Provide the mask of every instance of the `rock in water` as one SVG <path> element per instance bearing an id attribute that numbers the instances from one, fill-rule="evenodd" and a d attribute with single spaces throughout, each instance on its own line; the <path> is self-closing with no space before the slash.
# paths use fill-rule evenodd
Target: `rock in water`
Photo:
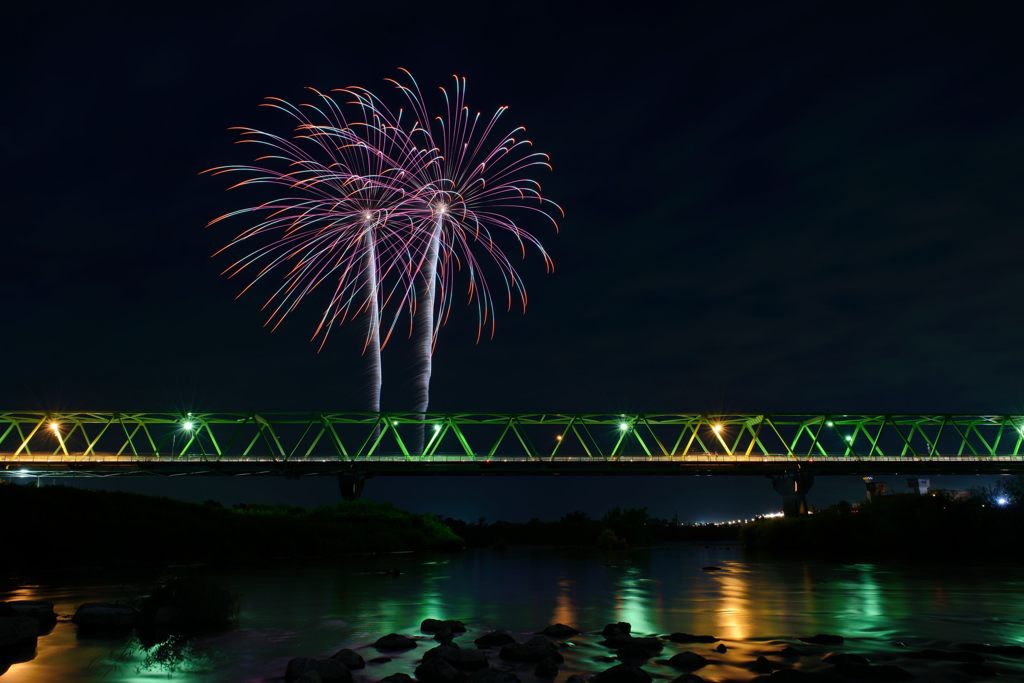
<path id="1" fill-rule="evenodd" d="M 379 680 L 378 683 L 414 683 L 414 679 L 406 673 L 395 673 Z"/>
<path id="2" fill-rule="evenodd" d="M 830 653 L 823 658 L 823 662 L 838 666 L 866 666 L 871 663 L 861 655 L 853 653 Z"/>
<path id="3" fill-rule="evenodd" d="M 40 625 L 40 635 L 44 635 L 57 622 L 57 616 L 54 611 L 52 602 L 42 601 L 11 601 L 4 603 L 0 603 L 0 616 L 26 617 L 36 619 Z"/>
<path id="4" fill-rule="evenodd" d="M 12 616 L 0 617 L 0 649 L 16 648 L 25 645 L 33 645 L 36 641 L 39 628 L 39 623 L 35 618 Z"/>
<path id="5" fill-rule="evenodd" d="M 631 624 L 627 622 L 618 622 L 616 623 L 610 623 L 605 626 L 602 631 L 602 635 L 607 639 L 617 635 L 629 636 L 631 632 Z"/>
<path id="6" fill-rule="evenodd" d="M 842 636 L 829 634 L 817 634 L 817 635 L 806 637 L 801 637 L 800 640 L 806 643 L 820 645 L 840 645 L 844 643 L 844 639 Z"/>
<path id="7" fill-rule="evenodd" d="M 453 634 L 464 633 L 466 628 L 463 622 L 456 620 L 443 620 L 428 618 L 422 622 L 420 628 L 421 632 L 428 634 L 434 634 L 446 630 L 450 631 Z"/>
<path id="8" fill-rule="evenodd" d="M 728 649 L 724 644 L 720 643 L 714 648 L 715 653 L 716 652 L 721 654 L 726 653 Z"/>
<path id="9" fill-rule="evenodd" d="M 537 663 L 534 669 L 534 673 L 538 678 L 547 679 L 552 679 L 556 677 L 559 671 L 559 668 L 557 663 L 550 659 L 544 659 Z"/>
<path id="10" fill-rule="evenodd" d="M 719 639 L 712 635 L 696 635 L 683 632 L 675 632 L 666 637 L 666 639 L 672 642 L 681 644 L 696 643 L 713 643 L 718 641 Z"/>
<path id="11" fill-rule="evenodd" d="M 365 668 L 366 664 L 362 656 L 350 649 L 343 649 L 332 655 L 331 659 L 341 662 L 348 670 L 357 670 Z"/>
<path id="12" fill-rule="evenodd" d="M 591 683 L 650 683 L 652 679 L 649 673 L 637 666 L 631 664 L 623 663 L 605 670 L 597 674 L 591 678 Z"/>
<path id="13" fill-rule="evenodd" d="M 672 683 L 705 683 L 705 679 L 695 674 L 691 673 L 683 674 L 672 681 Z"/>
<path id="14" fill-rule="evenodd" d="M 803 656 L 803 652 L 792 646 L 787 646 L 779 652 L 779 655 L 785 658 L 790 659 L 794 659 Z"/>
<path id="15" fill-rule="evenodd" d="M 136 625 L 138 618 L 138 613 L 134 608 L 123 605 L 104 603 L 85 603 L 78 608 L 72 620 L 77 625 L 81 628 L 94 629 L 130 629 Z"/>
<path id="16" fill-rule="evenodd" d="M 391 633 L 380 638 L 375 642 L 373 646 L 380 651 L 388 652 L 395 651 L 402 651 L 414 648 L 416 647 L 416 641 L 410 637 L 395 633 Z"/>
<path id="17" fill-rule="evenodd" d="M 560 639 L 569 638 L 580 633 L 578 630 L 565 624 L 557 623 L 544 628 L 540 633 L 547 636 Z"/>
<path id="18" fill-rule="evenodd" d="M 492 631 L 477 638 L 474 642 L 478 648 L 484 649 L 494 647 L 498 647 L 515 643 L 515 639 L 510 635 L 504 632 L 496 631 Z"/>
<path id="19" fill-rule="evenodd" d="M 422 683 L 457 683 L 465 678 L 465 674 L 459 671 L 443 658 L 444 657 L 436 656 L 429 659 L 425 658 L 421 664 L 415 669 L 415 678 Z"/>
<path id="20" fill-rule="evenodd" d="M 520 683 L 520 679 L 514 673 L 507 671 L 491 668 L 489 668 L 470 673 L 467 683 Z"/>
<path id="21" fill-rule="evenodd" d="M 285 677 L 288 682 L 303 680 L 303 677 L 312 672 L 318 675 L 320 680 L 324 683 L 351 683 L 352 679 L 350 671 L 339 661 L 332 659 L 298 658 L 294 658 L 288 662 Z"/>
<path id="22" fill-rule="evenodd" d="M 750 664 L 750 669 L 756 673 L 767 674 L 772 672 L 773 668 L 769 660 L 763 656 L 758 656 L 754 663 Z"/>
<path id="23" fill-rule="evenodd" d="M 538 662 L 546 658 L 550 658 L 557 662 L 562 662 L 563 658 L 553 643 L 543 636 L 537 636 L 522 644 L 514 643 L 503 646 L 500 651 L 500 657 L 505 660 L 510 661 Z"/>
<path id="24" fill-rule="evenodd" d="M 423 656 L 423 662 L 437 658 L 442 659 L 458 670 L 471 671 L 487 668 L 488 664 L 486 655 L 480 649 L 462 649 L 453 644 L 444 644 L 428 650 Z"/>
<path id="25" fill-rule="evenodd" d="M 707 663 L 706 658 L 694 652 L 686 651 L 675 655 L 667 661 L 667 664 L 679 670 L 686 671 L 692 671 L 704 667 Z"/>

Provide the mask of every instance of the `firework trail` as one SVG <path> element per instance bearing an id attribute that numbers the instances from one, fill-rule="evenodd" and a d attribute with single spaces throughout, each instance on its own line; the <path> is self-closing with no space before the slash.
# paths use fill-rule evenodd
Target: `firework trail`
<path id="1" fill-rule="evenodd" d="M 424 291 L 423 300 L 417 302 L 416 339 L 420 366 L 414 412 L 425 413 L 428 408 L 432 358 L 440 327 L 446 322 L 453 302 L 455 273 L 466 272 L 468 304 L 477 306 L 477 341 L 488 326 L 492 337 L 495 330 L 495 301 L 485 273 L 485 261 L 501 275 L 508 310 L 517 297 L 525 313 L 527 298 L 524 283 L 500 242 L 510 242 L 524 259 L 529 245 L 540 252 L 549 273 L 554 263 L 537 237 L 520 226 L 519 217 L 537 213 L 558 229 L 555 214 L 564 215 L 560 207 L 542 195 L 540 183 L 530 175 L 539 167 L 551 168 L 548 155 L 533 151 L 523 127 L 500 128 L 500 119 L 508 107 L 500 106 L 489 119 L 471 111 L 466 102 L 466 79 L 455 75 L 453 89 L 439 88 L 444 104 L 434 116 L 410 71 L 401 68 L 401 78 L 388 80 L 403 96 L 409 108 L 410 122 L 389 114 L 385 117 L 408 130 L 408 135 L 433 155 L 430 163 L 423 163 L 407 180 L 410 194 L 416 197 L 406 215 L 415 223 L 415 238 L 411 246 Z M 422 451 L 423 429 L 413 449 Z"/>
<path id="2" fill-rule="evenodd" d="M 292 117 L 294 125 L 288 137 L 249 127 L 236 127 L 240 143 L 255 144 L 261 151 L 252 164 L 219 166 L 203 172 L 213 175 L 236 174 L 243 178 L 227 189 L 269 185 L 275 198 L 221 215 L 207 226 L 240 216 L 254 221 L 214 254 L 240 249 L 241 255 L 222 272 L 230 278 L 247 276 L 247 282 L 238 297 L 272 275 L 281 275 L 281 283 L 265 301 L 266 325 L 275 331 L 306 297 L 325 284 L 333 288 L 312 337 L 322 349 L 333 326 L 365 314 L 366 334 L 362 350 L 368 357 L 372 386 L 368 402 L 370 410 L 379 411 L 382 373 L 380 353 L 402 312 L 408 292 L 414 291 L 414 270 L 407 244 L 410 224 L 403 207 L 411 204 L 404 177 L 422 172 L 421 165 L 434 163 L 432 152 L 419 150 L 403 130 L 382 119 L 367 93 L 356 87 L 325 94 L 310 88 L 317 97 L 313 103 L 294 104 L 278 98 L 268 98 L 261 106 L 280 110 Z M 390 317 L 382 340 L 384 313 L 390 309 Z"/>

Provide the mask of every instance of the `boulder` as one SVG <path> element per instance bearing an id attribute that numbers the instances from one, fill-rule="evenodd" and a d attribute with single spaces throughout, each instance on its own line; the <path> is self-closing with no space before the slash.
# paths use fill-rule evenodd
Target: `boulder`
<path id="1" fill-rule="evenodd" d="M 470 673 L 467 683 L 520 683 L 520 679 L 513 672 L 491 668 L 488 668 Z"/>
<path id="2" fill-rule="evenodd" d="M 674 679 L 671 683 L 705 683 L 705 679 L 695 674 L 691 673 L 685 673 Z"/>
<path id="3" fill-rule="evenodd" d="M 71 621 L 81 628 L 92 629 L 129 629 L 135 626 L 138 620 L 138 612 L 130 606 L 106 603 L 85 603 L 78 608 Z"/>
<path id="4" fill-rule="evenodd" d="M 55 624 L 57 620 L 57 616 L 54 611 L 52 602 L 42 601 L 9 601 L 11 602 L 0 603 L 0 616 L 12 616 L 33 618 L 39 621 L 41 625 L 50 625 Z"/>
<path id="5" fill-rule="evenodd" d="M 652 681 L 650 674 L 638 666 L 626 663 L 623 663 L 605 670 L 597 674 L 591 678 L 591 683 L 649 683 Z"/>
<path id="6" fill-rule="evenodd" d="M 698 635 L 681 632 L 676 632 L 664 637 L 668 640 L 674 643 L 684 644 L 695 643 L 716 643 L 719 639 L 712 635 Z"/>
<path id="7" fill-rule="evenodd" d="M 723 643 L 719 643 L 714 649 L 714 651 L 720 654 L 724 654 L 728 649 Z"/>
<path id="8" fill-rule="evenodd" d="M 558 663 L 550 659 L 544 659 L 537 663 L 534 669 L 535 676 L 542 679 L 552 679 L 556 677 L 559 671 Z"/>
<path id="9" fill-rule="evenodd" d="M 453 644 L 443 644 L 431 649 L 424 653 L 423 662 L 437 658 L 442 659 L 458 670 L 465 671 L 472 671 L 487 668 L 488 662 L 486 655 L 480 649 L 462 649 Z"/>
<path id="10" fill-rule="evenodd" d="M 559 623 L 546 626 L 540 633 L 552 638 L 562 639 L 569 638 L 580 633 L 578 630 L 570 626 Z"/>
<path id="11" fill-rule="evenodd" d="M 416 647 L 416 641 L 410 637 L 395 633 L 391 633 L 378 639 L 373 645 L 377 650 L 385 652 L 394 652 L 408 650 Z"/>
<path id="12" fill-rule="evenodd" d="M 830 653 L 823 658 L 824 662 L 837 666 L 866 666 L 870 664 L 869 660 L 861 655 L 853 653 Z"/>
<path id="13" fill-rule="evenodd" d="M 758 656 L 755 661 L 749 666 L 750 670 L 756 673 L 767 674 L 771 673 L 773 669 L 771 662 L 765 656 Z"/>
<path id="14" fill-rule="evenodd" d="M 514 643 L 505 645 L 501 648 L 499 656 L 504 660 L 511 661 L 538 662 L 546 658 L 550 658 L 557 662 L 562 662 L 563 658 L 553 643 L 543 636 L 537 636 L 523 643 Z"/>
<path id="15" fill-rule="evenodd" d="M 457 683 L 465 679 L 465 674 L 458 670 L 442 657 L 438 656 L 429 658 L 425 658 L 422 662 L 415 670 L 415 678 L 422 683 Z"/>
<path id="16" fill-rule="evenodd" d="M 392 661 L 392 658 L 387 656 L 380 656 L 369 659 L 368 662 L 370 664 L 381 664 L 386 663 Z"/>
<path id="17" fill-rule="evenodd" d="M 663 647 L 662 643 L 656 638 L 631 638 L 616 649 L 618 658 L 623 661 L 637 663 L 645 662 L 662 651 Z"/>
<path id="18" fill-rule="evenodd" d="M 378 683 L 414 683 L 414 679 L 406 673 L 395 673 L 383 678 L 378 681 Z"/>
<path id="19" fill-rule="evenodd" d="M 288 662 L 285 675 L 287 681 L 309 680 L 302 678 L 311 672 L 315 673 L 323 683 L 351 683 L 352 679 L 350 671 L 339 661 L 332 659 L 298 658 L 293 658 Z"/>
<path id="20" fill-rule="evenodd" d="M 607 639 L 617 635 L 623 635 L 628 636 L 631 632 L 631 624 L 627 622 L 619 622 L 615 623 L 610 623 L 605 626 L 602 631 L 602 635 Z"/>
<path id="21" fill-rule="evenodd" d="M 428 618 L 421 623 L 420 629 L 422 633 L 431 634 L 435 634 L 446 630 L 452 634 L 465 633 L 466 628 L 463 622 L 456 620 L 443 620 Z"/>
<path id="22" fill-rule="evenodd" d="M 477 638 L 474 642 L 478 648 L 484 649 L 494 647 L 498 647 L 515 643 L 515 639 L 507 633 L 499 631 L 492 631 Z"/>
<path id="23" fill-rule="evenodd" d="M 822 645 L 840 645 L 844 643 L 844 639 L 841 635 L 825 634 L 817 634 L 817 635 L 799 638 L 801 641 L 809 644 Z"/>
<path id="24" fill-rule="evenodd" d="M 39 626 L 38 620 L 29 617 L 11 616 L 1 616 L 0 621 L 0 649 L 10 649 L 25 645 L 32 645 L 36 642 Z"/>
<path id="25" fill-rule="evenodd" d="M 366 663 L 362 656 L 357 653 L 353 650 L 345 648 L 334 654 L 331 658 L 340 662 L 349 670 L 357 670 L 365 668 Z"/>
<path id="26" fill-rule="evenodd" d="M 699 669 L 703 667 L 707 664 L 707 659 L 697 653 L 686 651 L 675 655 L 665 662 L 674 668 L 684 671 L 691 671 Z"/>

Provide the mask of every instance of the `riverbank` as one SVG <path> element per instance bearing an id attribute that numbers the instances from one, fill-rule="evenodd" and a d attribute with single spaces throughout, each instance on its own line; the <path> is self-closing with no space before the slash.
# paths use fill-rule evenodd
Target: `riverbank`
<path id="1" fill-rule="evenodd" d="M 444 519 L 445 523 L 471 548 L 499 548 L 511 546 L 559 547 L 574 547 L 615 549 L 647 547 L 659 543 L 688 541 L 695 542 L 737 542 L 739 538 L 739 525 L 681 524 L 677 521 L 654 518 L 643 508 L 624 508 L 616 507 L 598 519 L 578 511 L 567 514 L 558 520 L 532 519 L 526 522 L 486 521 L 469 522 L 453 519 Z"/>
<path id="2" fill-rule="evenodd" d="M 1024 511 L 1008 497 L 983 492 L 957 496 L 940 491 L 925 495 L 888 495 L 855 505 L 840 503 L 808 516 L 759 520 L 743 527 L 740 540 L 746 550 L 757 555 L 803 559 L 825 559 L 856 562 L 863 561 L 930 559 L 967 556 L 984 561 L 1018 561 L 1024 559 Z"/>
<path id="3" fill-rule="evenodd" d="M 40 488 L 0 483 L 0 514 L 6 521 L 0 568 L 7 572 L 34 572 L 200 563 L 228 565 L 258 561 L 322 559 L 372 553 L 458 550 L 464 541 L 434 516 L 409 513 L 388 504 L 363 501 L 344 502 L 328 507 L 236 506 L 228 509 L 217 503 L 195 504 L 158 497 L 50 486 Z"/>

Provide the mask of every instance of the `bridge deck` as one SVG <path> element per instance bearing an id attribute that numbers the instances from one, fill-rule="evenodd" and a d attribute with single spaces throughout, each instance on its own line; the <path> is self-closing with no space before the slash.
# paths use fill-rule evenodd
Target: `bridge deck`
<path id="1" fill-rule="evenodd" d="M 24 457 L 0 453 L 0 474 L 10 476 L 205 475 L 286 475 L 305 476 L 332 475 L 356 472 L 370 476 L 473 475 L 580 475 L 766 475 L 800 468 L 820 474 L 880 475 L 885 474 L 1024 474 L 1024 456 L 873 457 L 797 458 L 782 455 L 768 456 L 741 456 L 720 454 L 680 456 L 623 456 L 605 459 L 578 457 L 532 458 L 514 457 L 469 457 L 462 455 L 439 455 L 417 458 L 398 456 L 377 456 L 355 460 L 340 460 L 336 458 L 309 458 L 286 460 L 261 457 L 212 459 L 200 456 L 162 457 L 107 454 L 74 454 Z"/>

